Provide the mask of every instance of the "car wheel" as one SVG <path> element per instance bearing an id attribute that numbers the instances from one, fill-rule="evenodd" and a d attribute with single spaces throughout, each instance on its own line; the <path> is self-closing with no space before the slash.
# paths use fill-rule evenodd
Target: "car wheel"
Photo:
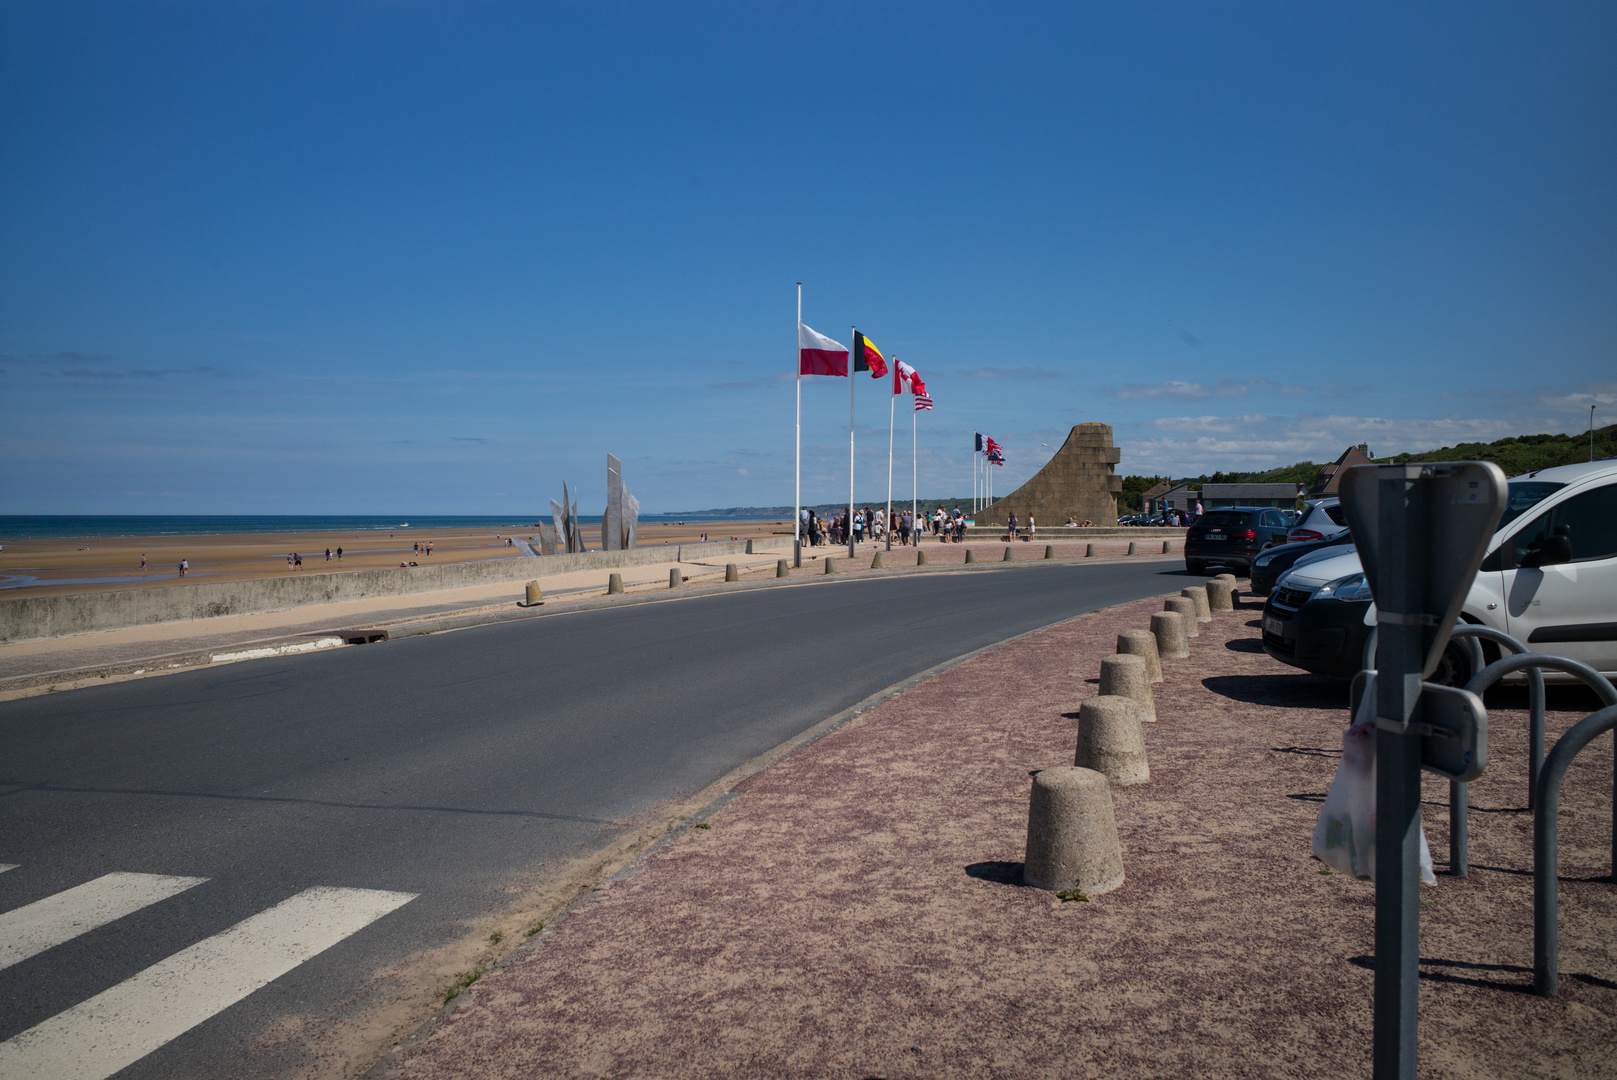
<path id="1" fill-rule="evenodd" d="M 1456 641 L 1451 640 L 1446 647 L 1429 681 L 1447 687 L 1463 688 L 1473 675 L 1471 659 L 1467 648 Z"/>
<path id="2" fill-rule="evenodd" d="M 1205 562 L 1199 561 L 1186 560 L 1186 569 L 1188 573 L 1198 575 L 1206 573 L 1207 565 Z"/>

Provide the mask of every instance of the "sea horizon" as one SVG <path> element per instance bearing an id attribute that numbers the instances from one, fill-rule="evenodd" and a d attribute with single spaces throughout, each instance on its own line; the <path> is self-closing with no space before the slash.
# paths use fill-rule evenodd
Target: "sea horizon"
<path id="1" fill-rule="evenodd" d="M 230 535 L 261 533 L 360 532 L 411 529 L 451 529 L 530 530 L 541 520 L 548 522 L 548 513 L 540 517 L 520 517 L 508 515 L 18 515 L 0 515 L 0 543 L 36 539 L 102 539 L 128 537 Z M 698 515 L 642 515 L 643 523 L 667 523 L 706 520 Z M 580 525 L 600 524 L 603 516 L 580 514 Z"/>

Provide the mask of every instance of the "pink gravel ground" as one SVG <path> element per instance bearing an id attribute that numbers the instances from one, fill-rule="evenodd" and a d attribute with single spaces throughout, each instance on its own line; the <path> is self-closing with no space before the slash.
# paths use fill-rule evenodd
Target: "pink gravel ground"
<path id="1" fill-rule="evenodd" d="M 1188 660 L 1169 661 L 1155 695 L 1160 721 L 1146 729 L 1152 781 L 1113 792 L 1128 879 L 1116 892 L 1069 904 L 1018 883 L 1031 770 L 1072 762 L 1077 713 L 1120 629 L 1145 627 L 1158 599 L 1075 619 L 992 650 L 922 683 L 747 780 L 706 830 L 692 831 L 648 856 L 639 875 L 615 882 L 473 988 L 429 1034 L 393 1057 L 397 1077 L 790 1077 L 1369 1076 L 1373 886 L 1323 871 L 1309 853 L 1310 833 L 1335 768 L 1346 714 L 1344 686 L 1278 665 L 1256 647 L 1255 604 L 1204 625 Z M 1525 812 L 1525 698 L 1508 688 L 1491 700 L 1492 768 L 1472 789 L 1472 876 L 1446 875 L 1446 784 L 1428 779 L 1425 821 L 1440 880 L 1422 893 L 1421 1076 L 1617 1076 L 1617 890 L 1609 876 L 1612 738 L 1601 738 L 1577 760 L 1562 805 L 1561 992 L 1552 1000 L 1531 995 L 1531 816 Z M 1551 740 L 1593 707 L 1590 696 L 1552 691 Z"/>

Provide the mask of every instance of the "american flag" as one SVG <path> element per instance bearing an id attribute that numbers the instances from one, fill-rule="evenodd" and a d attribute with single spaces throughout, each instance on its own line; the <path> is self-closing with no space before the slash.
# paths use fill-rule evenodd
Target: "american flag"
<path id="1" fill-rule="evenodd" d="M 924 391 L 915 395 L 914 400 L 914 407 L 913 411 L 917 412 L 922 411 L 930 411 L 933 407 L 933 400 Z"/>

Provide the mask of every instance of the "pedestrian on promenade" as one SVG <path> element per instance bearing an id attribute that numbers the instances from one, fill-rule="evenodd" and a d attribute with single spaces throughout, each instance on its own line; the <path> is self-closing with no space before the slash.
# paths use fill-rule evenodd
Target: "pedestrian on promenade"
<path id="1" fill-rule="evenodd" d="M 1036 531 L 1035 517 L 1030 513 L 1027 523 L 1028 527 L 1028 533 L 1030 541 L 1035 537 Z"/>
<path id="2" fill-rule="evenodd" d="M 1010 539 L 1014 541 L 1017 535 L 1018 520 L 1013 511 L 1008 516 L 1008 531 Z"/>

